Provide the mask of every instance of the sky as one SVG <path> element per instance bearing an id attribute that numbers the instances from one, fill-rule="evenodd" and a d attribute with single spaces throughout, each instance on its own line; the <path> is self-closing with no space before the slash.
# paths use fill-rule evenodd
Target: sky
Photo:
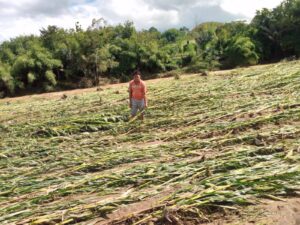
<path id="1" fill-rule="evenodd" d="M 197 24 L 204 22 L 211 21 L 228 22 L 236 20 L 245 20 L 250 21 L 254 16 L 256 11 L 265 8 L 274 8 L 280 4 L 283 0 L 47 0 L 0 0 L 0 41 L 7 40 L 19 35 L 38 34 L 41 28 L 45 28 L 49 25 L 54 25 L 65 28 L 74 28 L 77 20 L 84 29 L 89 26 L 94 18 L 98 19 L 103 18 L 111 25 L 122 23 L 128 20 L 133 21 L 137 29 L 147 29 L 153 26 L 162 31 L 166 29 L 175 27 L 177 28 L 185 26 L 189 28 L 193 28 Z"/>

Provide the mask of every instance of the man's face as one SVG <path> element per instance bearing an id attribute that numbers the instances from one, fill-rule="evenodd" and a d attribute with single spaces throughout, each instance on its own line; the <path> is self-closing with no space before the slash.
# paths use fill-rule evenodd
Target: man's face
<path id="1" fill-rule="evenodd" d="M 135 75 L 134 76 L 134 81 L 136 82 L 140 82 L 141 77 L 140 76 L 139 74 Z"/>

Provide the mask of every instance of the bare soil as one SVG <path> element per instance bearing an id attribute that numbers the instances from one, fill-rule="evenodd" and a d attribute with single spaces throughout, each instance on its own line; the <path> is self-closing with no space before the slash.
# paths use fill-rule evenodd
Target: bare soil
<path id="1" fill-rule="evenodd" d="M 300 198 L 289 198 L 282 201 L 265 200 L 261 205 L 253 207 L 249 207 L 244 210 L 238 215 L 231 215 L 233 214 L 226 215 L 209 223 L 205 223 L 205 225 L 300 225 Z"/>

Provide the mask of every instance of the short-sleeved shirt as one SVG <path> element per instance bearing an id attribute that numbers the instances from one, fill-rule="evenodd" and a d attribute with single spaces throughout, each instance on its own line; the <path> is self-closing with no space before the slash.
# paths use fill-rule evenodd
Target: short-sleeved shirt
<path id="1" fill-rule="evenodd" d="M 131 82 L 130 80 L 129 87 L 129 91 L 131 92 L 132 96 L 133 99 L 140 100 L 144 99 L 145 93 L 146 95 L 147 89 L 145 83 L 141 80 L 137 85 L 133 79 Z"/>

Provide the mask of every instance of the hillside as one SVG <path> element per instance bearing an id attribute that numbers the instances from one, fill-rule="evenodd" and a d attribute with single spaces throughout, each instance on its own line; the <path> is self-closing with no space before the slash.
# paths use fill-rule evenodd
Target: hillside
<path id="1" fill-rule="evenodd" d="M 292 201 L 294 206 L 287 219 L 292 224 L 298 220 L 296 213 L 300 206 L 297 196 L 300 190 L 300 61 L 295 61 L 213 73 L 206 77 L 195 74 L 183 76 L 178 80 L 171 78 L 148 81 L 149 105 L 144 124 L 137 120 L 128 122 L 127 85 L 113 85 L 100 90 L 92 89 L 72 92 L 37 95 L 13 99 L 0 100 L 0 224 L 194 224 L 207 223 L 220 220 L 233 224 L 252 224 L 256 221 L 269 220 L 264 224 L 276 224 L 275 219 L 264 214 L 263 204 L 271 201 Z"/>

